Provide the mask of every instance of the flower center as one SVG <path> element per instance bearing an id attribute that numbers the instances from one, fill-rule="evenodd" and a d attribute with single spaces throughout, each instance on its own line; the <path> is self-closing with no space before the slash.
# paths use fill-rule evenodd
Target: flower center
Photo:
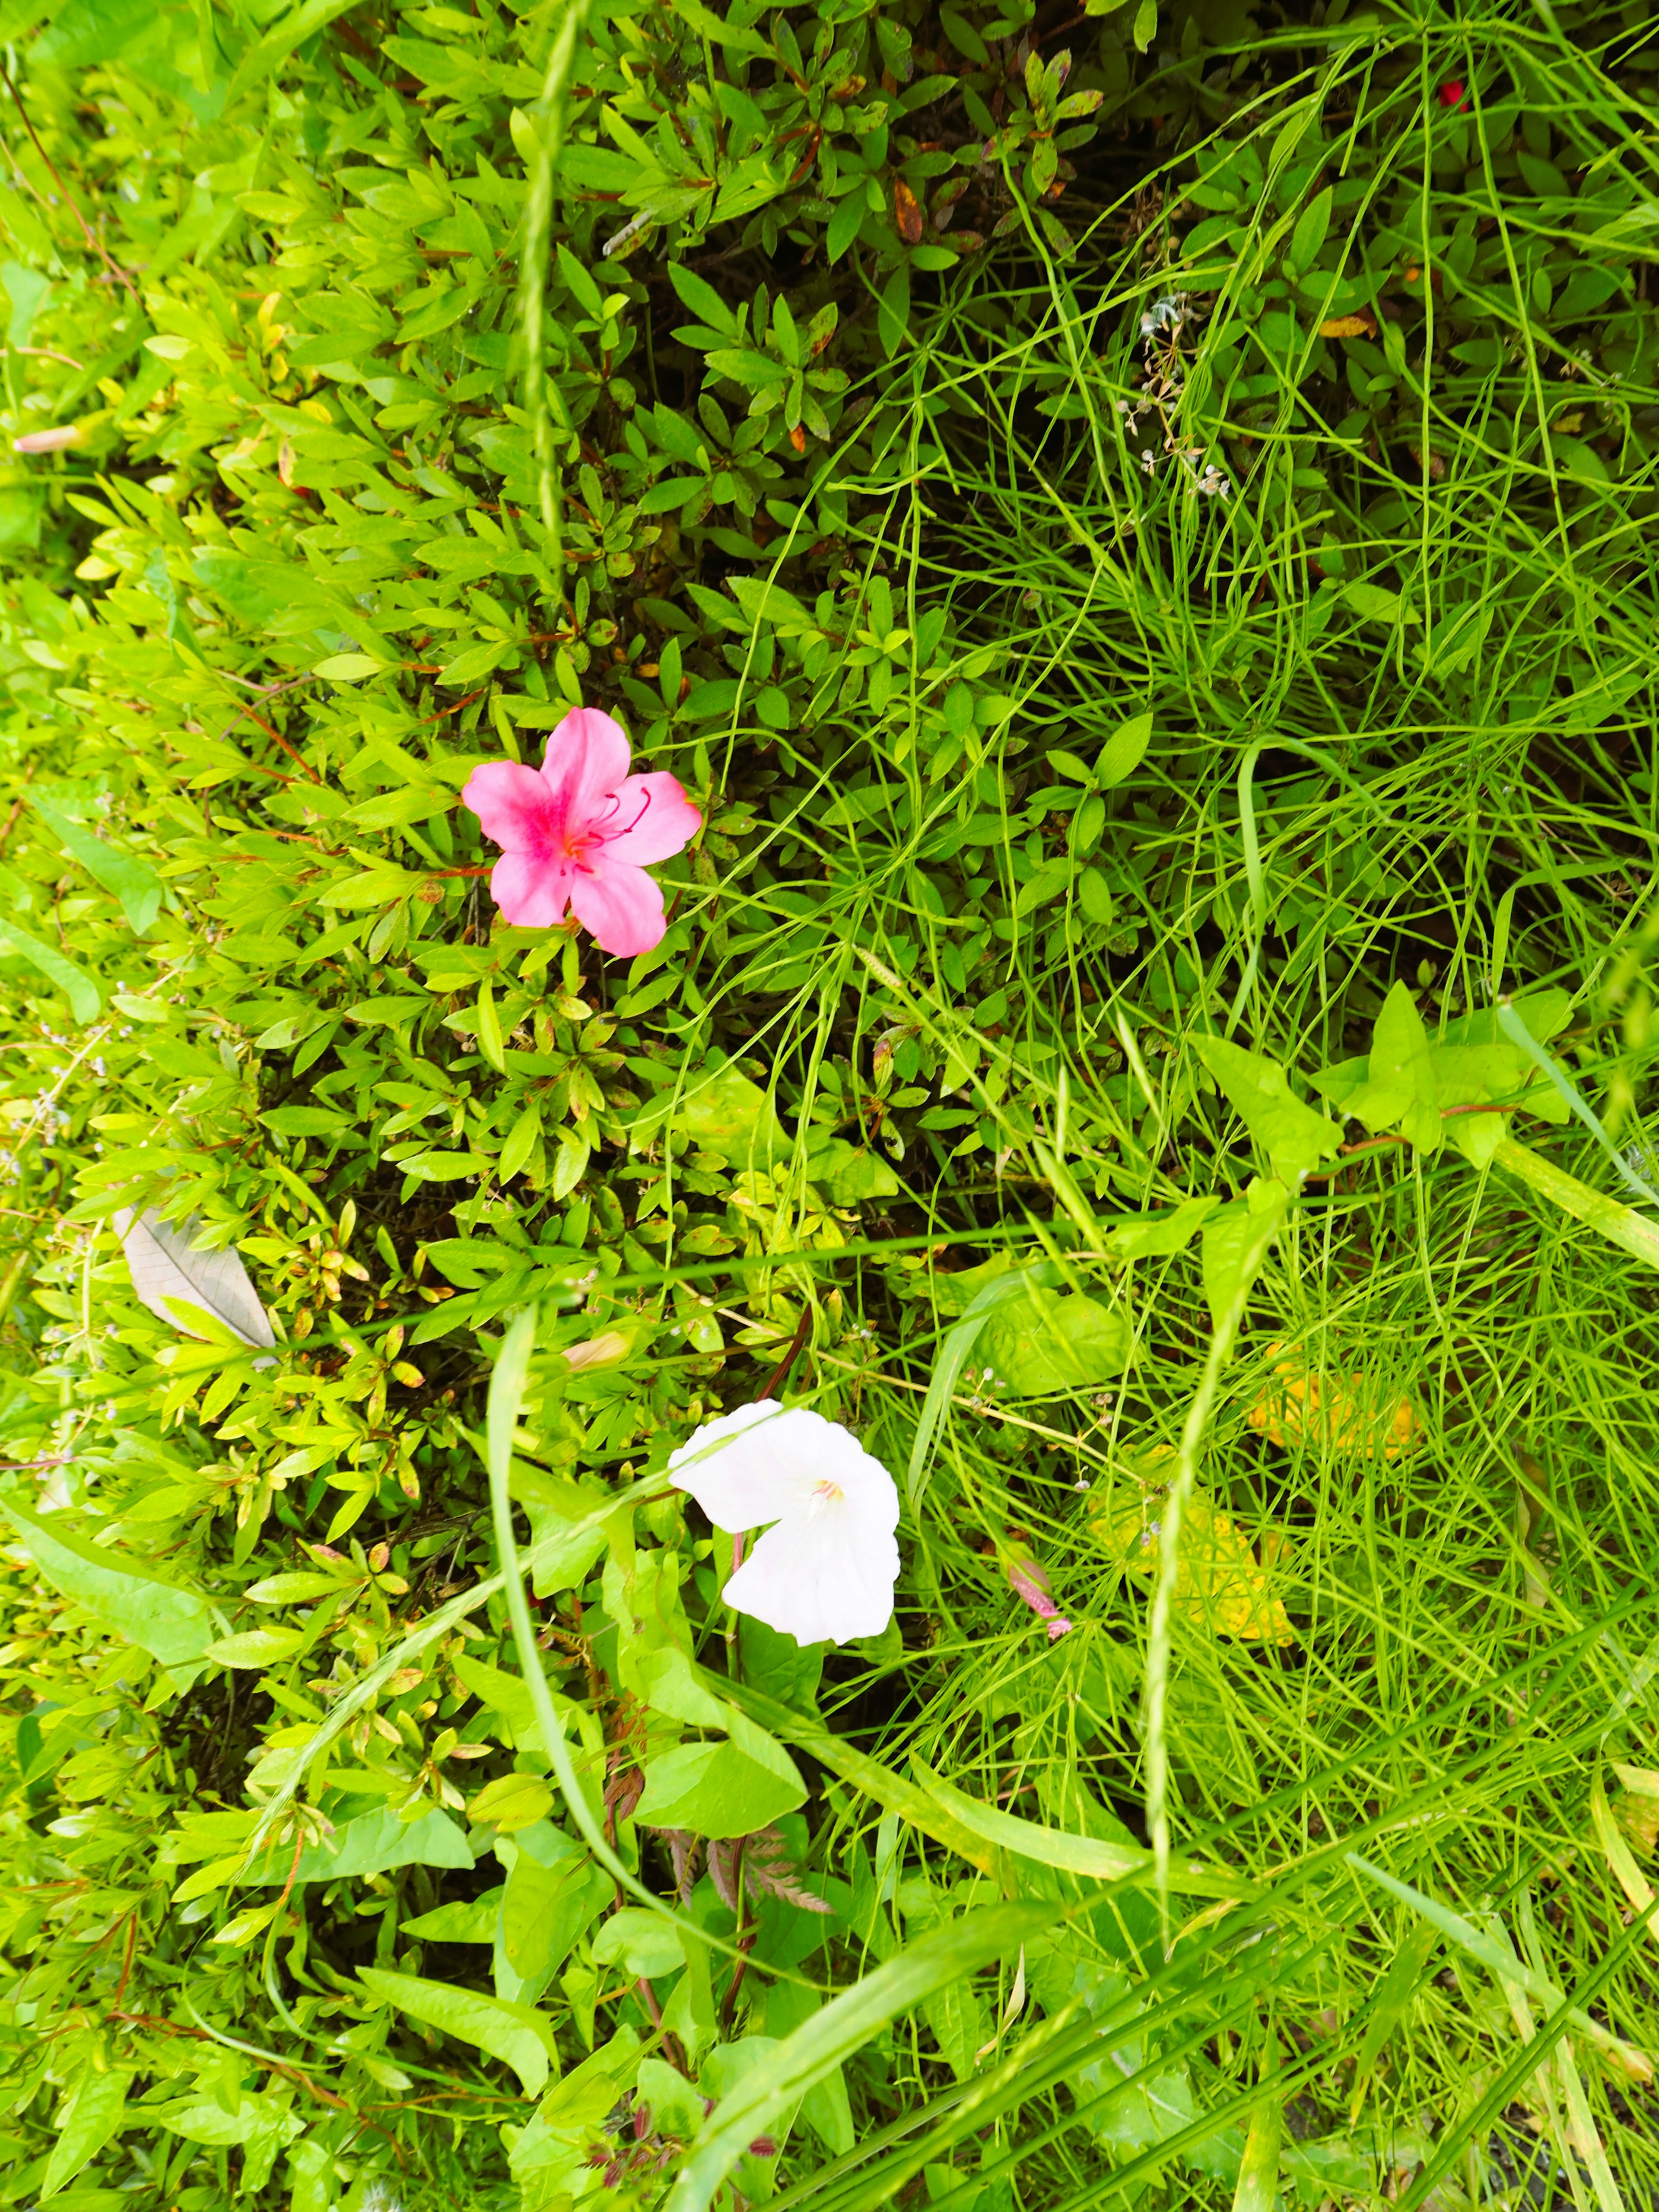
<path id="1" fill-rule="evenodd" d="M 826 1477 L 815 1485 L 807 1502 L 808 1517 L 817 1518 L 830 1508 L 843 1502 L 844 1493 L 841 1486 Z"/>

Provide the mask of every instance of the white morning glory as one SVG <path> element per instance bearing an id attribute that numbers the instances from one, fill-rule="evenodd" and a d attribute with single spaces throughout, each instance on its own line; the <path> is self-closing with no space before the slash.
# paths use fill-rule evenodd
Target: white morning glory
<path id="1" fill-rule="evenodd" d="M 767 1399 L 707 1422 L 669 1460 L 668 1471 L 676 1486 L 689 1492 L 716 1527 L 732 1534 L 767 1529 L 721 1593 L 726 1603 L 805 1645 L 824 1641 L 838 1643 L 880 1633 L 890 1620 L 900 1560 L 896 1538 L 900 1504 L 892 1478 L 847 1429 L 803 1407 L 787 1409 Z"/>

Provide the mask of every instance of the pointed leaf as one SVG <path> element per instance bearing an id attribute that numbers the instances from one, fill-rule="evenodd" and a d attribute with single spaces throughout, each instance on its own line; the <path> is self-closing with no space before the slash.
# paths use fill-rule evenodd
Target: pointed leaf
<path id="1" fill-rule="evenodd" d="M 843 1992 L 770 2051 L 721 2099 L 690 2151 L 668 2198 L 666 2212 L 704 2212 L 748 2146 L 819 2081 L 824 2079 L 898 2014 L 922 2005 L 933 1995 L 994 1960 L 1015 1955 L 1020 1945 L 1058 1917 L 1057 1905 L 1002 1905 L 951 1920 Z"/>
<path id="2" fill-rule="evenodd" d="M 204 1596 L 167 1579 L 125 1553 L 94 1545 L 69 1530 L 50 1525 L 9 1497 L 0 1503 L 44 1577 L 64 1595 L 86 1607 L 112 1632 L 149 1651 L 176 1676 L 187 1669 L 192 1675 L 216 1631 L 211 1610 Z"/>
<path id="3" fill-rule="evenodd" d="M 550 2061 L 556 2059 L 550 2024 L 529 2006 L 504 2001 L 433 1980 L 371 1968 L 359 1968 L 359 1978 L 373 1996 L 426 2025 L 472 2044 L 513 2068 L 528 2096 L 538 2096 L 548 2080 Z"/>
<path id="4" fill-rule="evenodd" d="M 172 1302 L 198 1309 L 243 1344 L 264 1348 L 276 1341 L 270 1317 L 253 1289 L 243 1262 L 234 1247 L 207 1253 L 192 1249 L 191 1241 L 201 1224 L 197 1216 L 180 1224 L 167 1224 L 153 1208 L 141 1214 L 125 1209 L 113 1218 L 137 1296 L 148 1309 L 186 1334 L 204 1338 L 207 1332 L 181 1317 Z"/>
<path id="5" fill-rule="evenodd" d="M 1343 1138 L 1340 1125 L 1303 1103 L 1291 1093 L 1285 1070 L 1276 1063 L 1216 1036 L 1198 1036 L 1194 1042 L 1198 1056 L 1247 1127 L 1255 1142 L 1267 1153 L 1274 1176 L 1292 1188 L 1323 1160 L 1335 1156 Z"/>

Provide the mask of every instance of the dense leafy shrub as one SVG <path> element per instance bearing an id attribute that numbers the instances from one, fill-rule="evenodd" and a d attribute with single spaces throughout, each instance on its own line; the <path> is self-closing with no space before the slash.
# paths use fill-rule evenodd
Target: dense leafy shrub
<path id="1" fill-rule="evenodd" d="M 562 2208 L 583 2194 L 939 2203 L 1468 2201 L 1524 2172 L 1650 2193 L 1652 2001 L 1640 1965 L 1652 1815 L 1649 1223 L 1639 1209 L 1652 844 L 1653 57 L 1641 10 L 1571 6 L 1520 22 L 1361 9 L 923 7 L 240 8 L 76 1 L 10 11 L 0 895 L 5 1206 L 4 2203 Z M 809 1650 L 721 1607 L 726 1544 L 661 1477 L 671 1449 L 770 1386 L 855 1427 L 905 1493 L 899 1612 L 880 1638 Z M 580 932 L 506 926 L 462 785 L 480 759 L 532 759 L 574 703 L 604 707 L 703 811 L 655 951 L 609 962 Z M 514 1634 L 486 1473 L 489 1388 L 538 1613 Z M 1622 1171 L 1571 1114 L 1588 1094 L 1638 1139 Z M 190 1275 L 195 1316 L 156 1308 L 158 1251 Z M 544 1667 L 574 1777 L 532 1698 Z"/>

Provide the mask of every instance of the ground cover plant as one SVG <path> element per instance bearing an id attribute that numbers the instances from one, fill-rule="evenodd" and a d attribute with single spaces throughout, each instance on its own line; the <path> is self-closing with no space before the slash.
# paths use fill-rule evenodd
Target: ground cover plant
<path id="1" fill-rule="evenodd" d="M 5 481 L 0 484 L 0 2203 L 83 2212 L 638 2205 L 873 2207 L 1649 2205 L 1657 2190 L 1653 1332 L 1659 1145 L 1648 1133 L 1654 978 L 1655 49 L 1647 9 L 928 2 L 462 6 L 14 4 L 4 59 Z M 810 1618 L 694 1456 L 703 1426 L 775 1401 L 793 1470 L 840 1469 L 869 1586 Z M 570 920 L 529 770 L 626 743 L 640 810 L 559 787 L 586 876 Z"/>

